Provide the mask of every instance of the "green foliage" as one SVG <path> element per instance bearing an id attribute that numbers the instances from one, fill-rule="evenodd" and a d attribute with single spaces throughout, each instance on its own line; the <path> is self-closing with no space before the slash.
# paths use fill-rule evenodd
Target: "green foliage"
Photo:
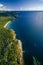
<path id="1" fill-rule="evenodd" d="M 14 32 L 14 31 L 8 29 L 3 27 L 9 20 L 13 20 L 13 18 L 9 17 L 4 17 L 6 16 L 2 17 L 4 16 L 0 17 L 0 65 L 19 65 L 18 58 L 18 50 L 19 52 L 18 48 L 17 44 L 18 46 L 18 40 L 16 39 L 16 34 Z M 14 36 L 15 36 L 15 38 L 13 38 Z"/>
<path id="2" fill-rule="evenodd" d="M 33 55 L 33 64 L 36 65 L 41 65 L 41 64 L 37 59 L 37 57 L 36 59 Z"/>
<path id="3" fill-rule="evenodd" d="M 18 65 L 17 61 L 18 57 L 18 51 L 17 53 L 18 49 L 17 51 L 17 45 L 18 41 L 17 40 L 13 40 L 13 35 L 10 30 L 6 29 L 4 29 L 4 28 L 0 30 L 0 65 L 7 65 L 5 64 L 10 65 Z"/>

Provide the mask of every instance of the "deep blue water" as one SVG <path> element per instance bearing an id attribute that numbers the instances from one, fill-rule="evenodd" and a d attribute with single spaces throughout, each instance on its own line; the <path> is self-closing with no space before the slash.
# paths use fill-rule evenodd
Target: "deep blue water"
<path id="1" fill-rule="evenodd" d="M 19 15 L 15 21 L 11 22 L 8 26 L 8 28 L 12 29 L 16 32 L 17 38 L 21 40 L 22 41 L 23 51 L 24 49 L 24 54 L 25 64 L 28 65 L 32 65 L 33 60 L 32 59 L 33 55 L 34 57 L 38 57 L 37 58 L 42 64 L 43 65 L 43 12 L 29 11 L 24 11 L 26 12 L 22 11 L 19 11 L 17 12 Z M 15 12 L 14 11 L 14 13 L 15 13 Z"/>

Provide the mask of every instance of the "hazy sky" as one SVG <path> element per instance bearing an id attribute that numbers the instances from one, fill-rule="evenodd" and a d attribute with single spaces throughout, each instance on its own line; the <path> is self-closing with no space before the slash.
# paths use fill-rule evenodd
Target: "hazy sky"
<path id="1" fill-rule="evenodd" d="M 43 10 L 43 0 L 0 0 L 0 10 Z"/>

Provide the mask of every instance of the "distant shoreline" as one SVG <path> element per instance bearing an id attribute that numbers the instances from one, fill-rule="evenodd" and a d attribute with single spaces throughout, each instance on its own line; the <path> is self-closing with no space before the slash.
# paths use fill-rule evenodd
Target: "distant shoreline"
<path id="1" fill-rule="evenodd" d="M 5 29 L 7 26 L 11 21 L 8 21 L 4 26 Z"/>

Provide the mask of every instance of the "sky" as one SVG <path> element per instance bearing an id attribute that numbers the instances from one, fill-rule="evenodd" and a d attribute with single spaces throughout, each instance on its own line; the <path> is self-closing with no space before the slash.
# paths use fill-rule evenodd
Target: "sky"
<path id="1" fill-rule="evenodd" d="M 16 11 L 23 10 L 43 10 L 43 0 L 0 0 L 0 10 L 6 10 L 10 11 L 11 10 L 15 11 L 16 9 Z"/>

